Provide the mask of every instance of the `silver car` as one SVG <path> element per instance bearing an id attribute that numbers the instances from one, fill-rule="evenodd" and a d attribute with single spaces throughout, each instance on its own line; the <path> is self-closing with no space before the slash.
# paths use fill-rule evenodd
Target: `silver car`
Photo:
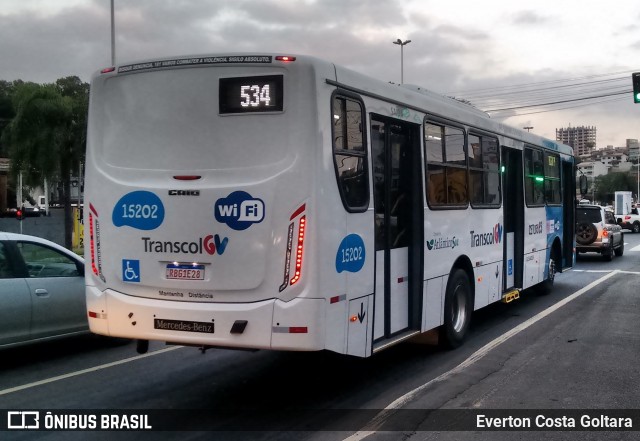
<path id="1" fill-rule="evenodd" d="M 600 253 L 606 261 L 611 261 L 614 255 L 618 256 L 622 256 L 624 252 L 624 235 L 622 231 L 622 227 L 616 223 L 616 219 L 612 212 L 600 206 L 583 204 L 581 203 L 576 208 L 576 249 L 577 253 L 594 252 Z"/>
<path id="2" fill-rule="evenodd" d="M 68 250 L 50 241 L 32 236 L 0 232 L 0 348 L 4 348 L 69 336 L 88 332 L 88 323 L 86 314 L 84 276 L 84 260 Z"/>

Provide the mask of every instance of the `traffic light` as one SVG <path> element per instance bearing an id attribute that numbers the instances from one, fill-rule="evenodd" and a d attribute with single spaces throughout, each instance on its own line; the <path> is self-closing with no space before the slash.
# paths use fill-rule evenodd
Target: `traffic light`
<path id="1" fill-rule="evenodd" d="M 21 221 L 25 218 L 24 211 L 22 208 L 18 208 L 16 212 L 16 219 L 19 219 L 17 220 Z"/>
<path id="2" fill-rule="evenodd" d="M 634 99 L 634 103 L 640 103 L 640 72 L 632 73 L 633 93 Z"/>

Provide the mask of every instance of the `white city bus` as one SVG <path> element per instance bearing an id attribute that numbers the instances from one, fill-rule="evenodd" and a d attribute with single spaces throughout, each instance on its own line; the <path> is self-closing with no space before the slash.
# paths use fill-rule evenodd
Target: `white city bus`
<path id="1" fill-rule="evenodd" d="M 97 73 L 92 79 L 87 154 L 85 206 L 87 308 L 91 330 L 98 334 L 138 339 L 140 351 L 150 339 L 194 346 L 308 351 L 323 350 L 363 357 L 438 327 L 441 343 L 452 348 L 463 342 L 473 311 L 495 302 L 512 300 L 529 287 L 551 288 L 556 273 L 573 266 L 575 177 L 572 148 L 498 123 L 473 107 L 419 88 L 389 84 L 312 57 L 239 54 L 166 58 L 116 66 Z"/>

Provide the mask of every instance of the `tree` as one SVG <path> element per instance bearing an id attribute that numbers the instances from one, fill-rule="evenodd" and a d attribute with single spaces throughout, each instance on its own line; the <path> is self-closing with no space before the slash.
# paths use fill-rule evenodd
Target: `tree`
<path id="1" fill-rule="evenodd" d="M 2 134 L 5 128 L 15 115 L 12 104 L 12 98 L 14 91 L 14 84 L 6 81 L 0 80 L 0 158 L 4 158 L 8 157 L 8 148 L 3 141 Z M 7 198 L 8 188 L 8 180 L 6 175 L 0 172 L 0 217 L 5 211 L 8 204 Z"/>
<path id="2" fill-rule="evenodd" d="M 77 77 L 68 77 L 59 80 L 56 84 L 41 85 L 33 83 L 26 83 L 16 86 L 13 98 L 14 117 L 5 131 L 4 138 L 9 146 L 12 174 L 22 173 L 26 184 L 32 186 L 41 185 L 45 179 L 50 182 L 58 180 L 62 183 L 65 212 L 65 246 L 72 248 L 72 222 L 70 198 L 71 176 L 79 167 L 79 163 L 84 157 L 86 137 L 86 117 L 88 102 L 88 85 L 84 85 Z"/>
<path id="3" fill-rule="evenodd" d="M 605 175 L 597 176 L 595 179 L 595 192 L 596 200 L 606 203 L 613 201 L 615 191 L 636 191 L 636 182 L 635 177 L 630 175 L 629 173 L 621 172 L 613 172 Z"/>

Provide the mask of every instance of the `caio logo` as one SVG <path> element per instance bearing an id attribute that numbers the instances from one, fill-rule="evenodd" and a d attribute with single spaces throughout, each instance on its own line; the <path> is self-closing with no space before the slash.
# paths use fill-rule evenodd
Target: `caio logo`
<path id="1" fill-rule="evenodd" d="M 265 216 L 265 207 L 264 202 L 260 199 L 252 197 L 249 193 L 242 191 L 234 191 L 226 197 L 218 199 L 214 207 L 214 212 L 215 218 L 218 222 L 226 224 L 232 229 L 240 231 L 249 228 L 252 224 L 262 222 Z"/>

